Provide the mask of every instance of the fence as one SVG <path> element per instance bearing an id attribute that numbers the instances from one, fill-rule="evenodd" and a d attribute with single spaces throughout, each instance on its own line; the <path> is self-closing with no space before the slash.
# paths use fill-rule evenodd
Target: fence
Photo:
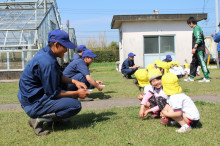
<path id="1" fill-rule="evenodd" d="M 23 71 L 23 70 L 27 64 L 33 57 L 38 51 L 38 49 L 27 49 L 25 50 L 21 49 L 23 50 L 0 50 L 0 71 Z"/>

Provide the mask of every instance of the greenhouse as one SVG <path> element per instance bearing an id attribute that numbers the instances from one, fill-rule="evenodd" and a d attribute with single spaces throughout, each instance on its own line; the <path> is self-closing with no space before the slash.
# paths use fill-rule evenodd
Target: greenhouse
<path id="1" fill-rule="evenodd" d="M 61 20 L 56 2 L 55 0 L 37 0 L 35 1 L 14 1 L 0 2 L 0 71 L 23 71 L 23 70 L 27 64 L 38 51 L 38 50 L 47 45 L 48 34 L 51 30 L 58 29 L 62 29 Z M 75 32 L 73 28 L 67 28 L 68 32 L 71 34 L 70 37 L 71 41 L 75 42 L 76 38 L 75 36 Z M 74 52 L 68 52 L 68 55 L 71 56 Z M 67 61 L 70 59 L 66 59 Z"/>

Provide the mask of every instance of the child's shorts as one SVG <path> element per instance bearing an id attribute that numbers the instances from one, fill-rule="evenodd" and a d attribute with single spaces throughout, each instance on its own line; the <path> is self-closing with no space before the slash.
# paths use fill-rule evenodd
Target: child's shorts
<path id="1" fill-rule="evenodd" d="M 151 106 L 150 107 L 152 108 L 156 106 L 158 106 L 161 111 L 164 107 L 165 107 L 167 103 L 165 98 L 161 97 L 162 96 L 158 97 L 152 96 L 149 100 L 149 102 Z"/>
<path id="2" fill-rule="evenodd" d="M 199 121 L 200 120 L 190 120 L 188 117 L 187 119 L 189 120 L 188 125 L 195 128 Z"/>

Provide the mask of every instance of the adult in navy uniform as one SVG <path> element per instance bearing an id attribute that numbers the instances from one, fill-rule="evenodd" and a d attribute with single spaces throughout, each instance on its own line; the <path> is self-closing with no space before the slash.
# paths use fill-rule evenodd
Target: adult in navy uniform
<path id="1" fill-rule="evenodd" d="M 136 56 L 135 54 L 131 52 L 131 53 L 128 54 L 128 58 L 123 62 L 121 69 L 121 71 L 124 76 L 124 77 L 129 78 L 131 78 L 131 75 L 135 73 L 135 72 L 139 67 L 139 66 L 134 64 L 134 56 Z"/>
<path id="2" fill-rule="evenodd" d="M 73 49 L 77 46 L 69 41 L 69 35 L 64 31 L 57 29 L 50 32 L 48 38 L 48 46 L 40 50 L 32 59 L 28 64 L 24 70 L 19 81 L 19 85 L 18 98 L 20 102 L 22 107 L 26 113 L 31 118 L 29 121 L 30 126 L 33 128 L 36 135 L 47 135 L 50 131 L 43 129 L 43 122 L 52 122 L 66 118 L 76 115 L 81 109 L 81 103 L 75 98 L 84 98 L 88 95 L 87 88 L 85 84 L 73 79 L 68 78 L 62 74 L 60 70 L 60 66 L 57 61 L 56 57 L 62 58 L 65 52 L 67 52 L 67 48 Z M 67 83 L 77 85 L 75 86 L 79 89 L 75 91 L 65 91 L 61 90 L 61 83 Z"/>
<path id="3" fill-rule="evenodd" d="M 95 81 L 91 76 L 89 70 L 89 65 L 92 64 L 94 58 L 98 56 L 91 51 L 92 50 L 86 49 L 82 54 L 82 59 L 80 59 L 73 61 L 67 66 L 63 72 L 64 75 L 75 80 L 77 80 L 86 84 L 87 88 L 92 89 L 92 88 L 96 88 L 100 91 L 102 91 L 103 87 L 104 86 L 99 86 L 104 83 L 101 81 Z M 63 88 L 66 90 L 74 91 L 78 89 L 77 88 L 76 85 L 72 84 L 66 84 Z M 94 100 L 91 98 L 86 97 L 86 98 L 80 101 L 85 101 L 85 100 L 89 101 Z"/>
<path id="4" fill-rule="evenodd" d="M 166 58 L 162 61 L 167 62 L 171 62 L 172 60 L 172 59 L 171 55 L 166 55 Z"/>
<path id="5" fill-rule="evenodd" d="M 84 51 L 87 49 L 85 45 L 81 45 L 77 47 L 77 52 L 73 57 L 71 60 L 71 62 L 74 60 L 81 59 L 82 57 L 83 50 Z"/>

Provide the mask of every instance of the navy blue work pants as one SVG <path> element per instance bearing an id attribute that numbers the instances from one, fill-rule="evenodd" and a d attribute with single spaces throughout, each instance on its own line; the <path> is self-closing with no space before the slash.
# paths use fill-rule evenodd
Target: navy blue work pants
<path id="1" fill-rule="evenodd" d="M 121 69 L 122 74 L 130 75 L 134 74 L 137 69 L 138 68 L 134 69 Z"/>
<path id="2" fill-rule="evenodd" d="M 79 73 L 77 74 L 71 78 L 81 82 L 85 83 L 88 89 L 92 89 L 95 87 L 91 85 L 90 84 L 87 80 L 85 76 L 81 73 Z M 75 84 L 66 84 L 68 85 L 64 85 L 63 89 L 69 91 L 74 91 L 78 90 L 78 89 Z"/>
<path id="3" fill-rule="evenodd" d="M 81 104 L 77 99 L 68 97 L 62 97 L 64 98 L 59 98 L 49 99 L 40 103 L 36 103 L 32 105 L 31 108 L 32 109 L 28 112 L 27 113 L 31 118 L 35 118 L 48 114 L 55 113 L 57 117 L 57 118 L 62 119 L 71 117 L 75 115 L 80 112 L 81 108 Z M 25 106 L 24 109 L 25 110 L 26 107 Z M 28 107 L 26 108 L 30 108 L 30 107 Z"/>

